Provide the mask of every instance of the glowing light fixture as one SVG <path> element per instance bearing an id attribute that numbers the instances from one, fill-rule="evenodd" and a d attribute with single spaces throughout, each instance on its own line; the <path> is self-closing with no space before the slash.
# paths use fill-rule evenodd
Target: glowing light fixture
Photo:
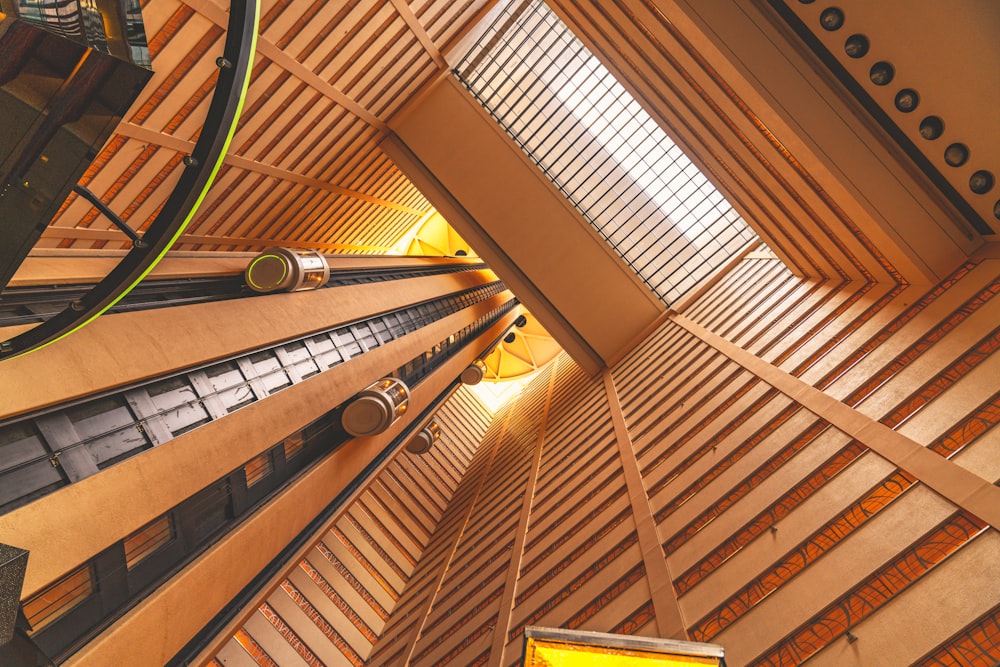
<path id="1" fill-rule="evenodd" d="M 725 666 L 723 647 L 717 645 L 676 640 L 558 629 L 527 627 L 525 631 L 524 655 L 523 664 L 527 667 L 685 667 L 700 665 Z"/>

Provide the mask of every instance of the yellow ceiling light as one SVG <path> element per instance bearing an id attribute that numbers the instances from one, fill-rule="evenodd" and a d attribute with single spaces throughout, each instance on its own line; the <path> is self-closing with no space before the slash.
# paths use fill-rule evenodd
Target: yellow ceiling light
<path id="1" fill-rule="evenodd" d="M 666 639 L 641 637 L 559 629 L 528 627 L 525 631 L 524 667 L 675 667 L 712 666 L 719 667 L 724 664 L 722 647 L 717 645 Z"/>
<path id="2" fill-rule="evenodd" d="M 457 256 L 466 255 L 472 257 L 478 256 L 461 237 L 457 234 L 440 214 L 432 210 L 414 225 L 393 248 L 393 253 L 398 254 L 416 256 Z"/>
<path id="3" fill-rule="evenodd" d="M 513 326 L 500 342 L 483 360 L 486 366 L 484 381 L 491 382 L 500 382 L 524 377 L 545 366 L 562 351 L 561 347 L 531 314 L 522 309 L 521 314 L 524 318 L 523 326 Z"/>

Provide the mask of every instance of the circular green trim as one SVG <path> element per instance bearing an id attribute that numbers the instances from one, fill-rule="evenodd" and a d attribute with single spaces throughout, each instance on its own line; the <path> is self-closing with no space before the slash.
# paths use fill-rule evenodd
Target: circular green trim
<path id="1" fill-rule="evenodd" d="M 258 284 L 251 279 L 251 275 L 254 267 L 257 263 L 265 259 L 270 258 L 278 259 L 282 266 L 282 273 L 276 284 L 277 285 L 281 283 L 288 274 L 288 262 L 281 256 L 273 254 L 266 254 L 256 257 L 251 263 L 246 272 L 247 281 L 251 286 L 261 290 L 270 289 L 266 287 Z"/>

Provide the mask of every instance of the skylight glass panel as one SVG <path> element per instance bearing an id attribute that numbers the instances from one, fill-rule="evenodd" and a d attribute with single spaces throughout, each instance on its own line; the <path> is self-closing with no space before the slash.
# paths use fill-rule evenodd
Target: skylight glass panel
<path id="1" fill-rule="evenodd" d="M 723 264 L 756 236 L 742 218 L 646 111 L 542 1 L 510 3 L 454 72 L 466 87 L 634 271 L 668 305 Z"/>

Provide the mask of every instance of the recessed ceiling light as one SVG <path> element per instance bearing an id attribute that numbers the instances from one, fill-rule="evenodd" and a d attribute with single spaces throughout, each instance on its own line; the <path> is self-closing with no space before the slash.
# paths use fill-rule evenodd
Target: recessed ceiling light
<path id="1" fill-rule="evenodd" d="M 938 138 L 942 135 L 944 127 L 943 122 L 938 116 L 928 116 L 921 121 L 919 128 L 919 132 L 924 139 L 930 140 L 934 140 Z"/>
<path id="2" fill-rule="evenodd" d="M 820 18 L 820 23 L 823 28 L 828 31 L 835 31 L 842 27 L 844 23 L 844 14 L 842 10 L 836 7 L 830 7 L 822 11 Z"/>
<path id="3" fill-rule="evenodd" d="M 976 194 L 985 194 L 991 190 L 995 183 L 995 179 L 992 173 L 986 170 L 978 170 L 970 176 L 969 185 L 970 189 Z"/>
<path id="4" fill-rule="evenodd" d="M 894 67 L 889 63 L 885 61 L 879 61 L 873 65 L 870 71 L 870 79 L 875 85 L 882 86 L 886 85 L 891 82 L 895 74 Z"/>
<path id="5" fill-rule="evenodd" d="M 852 58 L 861 58 L 868 53 L 870 46 L 869 40 L 865 35 L 859 34 L 854 34 L 847 38 L 844 48 L 847 55 Z"/>
<path id="6" fill-rule="evenodd" d="M 908 88 L 900 90 L 896 95 L 894 102 L 897 109 L 904 113 L 909 113 L 916 109 L 919 103 L 919 95 L 915 90 Z"/>
<path id="7" fill-rule="evenodd" d="M 945 149 L 944 158 L 947 164 L 953 167 L 959 167 L 966 163 L 969 157 L 969 150 L 967 146 L 961 143 L 952 143 Z"/>

